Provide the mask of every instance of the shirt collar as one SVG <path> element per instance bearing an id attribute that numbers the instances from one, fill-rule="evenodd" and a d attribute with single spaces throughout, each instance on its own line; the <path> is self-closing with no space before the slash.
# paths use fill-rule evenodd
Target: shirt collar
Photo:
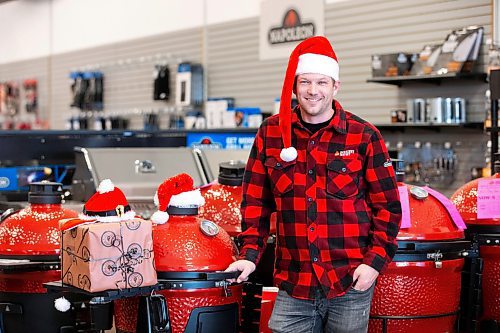
<path id="1" fill-rule="evenodd" d="M 346 114 L 342 107 L 338 101 L 334 100 L 333 107 L 335 111 L 334 115 L 329 124 L 326 128 L 332 127 L 338 132 L 342 134 L 347 134 L 346 125 Z M 300 106 L 297 106 L 292 114 L 291 122 L 293 126 L 302 126 L 300 123 L 300 119 L 298 115 L 299 110 Z"/>

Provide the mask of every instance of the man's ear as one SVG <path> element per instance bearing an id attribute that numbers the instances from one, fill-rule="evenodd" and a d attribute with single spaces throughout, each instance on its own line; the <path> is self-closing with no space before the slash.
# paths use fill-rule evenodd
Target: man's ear
<path id="1" fill-rule="evenodd" d="M 340 81 L 336 80 L 338 81 L 334 81 L 333 90 L 333 96 L 335 96 L 338 92 L 340 88 Z"/>

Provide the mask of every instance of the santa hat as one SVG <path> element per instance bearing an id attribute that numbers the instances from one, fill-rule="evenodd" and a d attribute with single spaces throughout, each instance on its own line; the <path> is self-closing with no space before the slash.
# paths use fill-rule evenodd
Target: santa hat
<path id="1" fill-rule="evenodd" d="M 284 146 L 279 156 L 286 162 L 294 160 L 297 156 L 297 151 L 291 144 L 291 100 L 296 76 L 300 74 L 310 73 L 321 74 L 331 77 L 337 82 L 339 79 L 339 64 L 335 53 L 328 39 L 322 36 L 315 36 L 302 41 L 291 53 L 283 85 L 280 103 L 279 120 L 279 124 Z"/>
<path id="2" fill-rule="evenodd" d="M 151 217 L 152 221 L 157 224 L 162 224 L 167 222 L 169 218 L 169 214 L 167 212 L 168 207 L 171 206 L 183 208 L 187 208 L 198 207 L 204 205 L 205 201 L 199 189 L 194 189 L 193 180 L 187 173 L 182 173 L 165 180 L 162 184 L 159 185 L 154 197 L 154 202 L 158 209 Z"/>
<path id="3" fill-rule="evenodd" d="M 110 179 L 104 179 L 99 185 L 96 192 L 85 204 L 83 210 L 83 214 L 79 214 L 79 218 L 86 221 L 96 220 L 100 222 L 117 222 L 130 220 L 135 217 L 135 213 L 131 208 L 123 192 L 112 183 Z"/>

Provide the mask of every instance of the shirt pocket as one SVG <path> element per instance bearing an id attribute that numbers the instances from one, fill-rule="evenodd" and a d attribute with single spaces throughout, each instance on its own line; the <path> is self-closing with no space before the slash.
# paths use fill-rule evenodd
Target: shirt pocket
<path id="1" fill-rule="evenodd" d="M 358 194 L 359 178 L 362 167 L 362 162 L 358 159 L 333 159 L 327 163 L 327 193 L 337 198 L 344 199 L 354 196 Z"/>
<path id="2" fill-rule="evenodd" d="M 288 162 L 283 161 L 274 157 L 268 157 L 265 162 L 267 169 L 268 174 L 271 181 L 273 193 L 277 195 L 281 195 L 293 189 L 294 169 L 295 171 L 296 160 Z"/>

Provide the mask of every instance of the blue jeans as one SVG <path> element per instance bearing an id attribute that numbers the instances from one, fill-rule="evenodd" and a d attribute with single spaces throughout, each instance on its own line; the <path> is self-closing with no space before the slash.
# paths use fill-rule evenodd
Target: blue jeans
<path id="1" fill-rule="evenodd" d="M 286 291 L 280 290 L 278 293 L 272 315 L 269 323 L 269 327 L 273 333 L 319 333 L 323 332 L 334 333 L 363 333 L 367 332 L 368 326 L 370 307 L 375 284 L 365 291 L 357 291 L 351 288 L 345 295 L 328 300 L 324 297 L 319 297 L 314 300 L 303 300 L 294 298 L 288 295 Z"/>

